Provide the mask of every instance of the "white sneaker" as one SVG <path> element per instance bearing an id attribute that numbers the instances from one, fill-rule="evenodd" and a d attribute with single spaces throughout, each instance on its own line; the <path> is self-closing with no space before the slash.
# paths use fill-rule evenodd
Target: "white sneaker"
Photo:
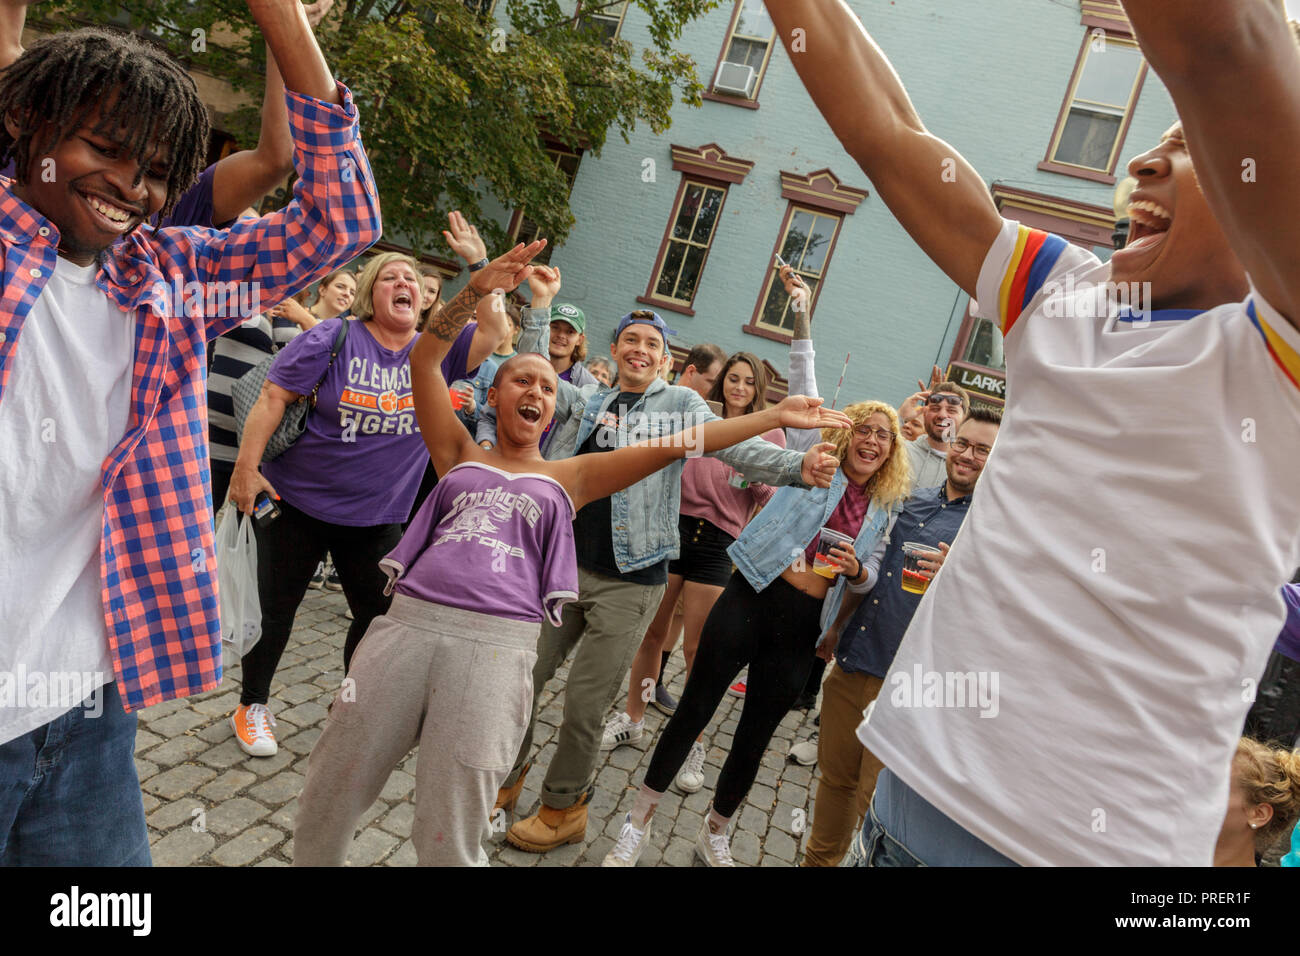
<path id="1" fill-rule="evenodd" d="M 241 704 L 229 719 L 238 745 L 245 753 L 261 758 L 277 754 L 278 746 L 270 727 L 275 725 L 274 719 L 266 706 L 261 704 L 245 705 Z"/>
<path id="2" fill-rule="evenodd" d="M 725 830 L 721 833 L 714 833 L 710 830 L 707 815 L 696 841 L 695 853 L 707 865 L 713 867 L 735 867 L 729 846 L 729 839 Z"/>
<path id="3" fill-rule="evenodd" d="M 819 731 L 814 731 L 808 739 L 792 745 L 789 752 L 789 760 L 803 766 L 811 766 L 817 763 Z"/>
<path id="4" fill-rule="evenodd" d="M 677 775 L 675 782 L 677 787 L 684 792 L 691 793 L 699 791 L 704 783 L 704 768 L 706 756 L 705 747 L 698 741 L 694 741 L 682 768 Z"/>
<path id="5" fill-rule="evenodd" d="M 601 751 L 607 751 L 623 745 L 636 743 L 641 739 L 643 732 L 643 722 L 634 723 L 626 713 L 620 712 L 609 720 L 604 728 L 600 747 Z"/>
<path id="6" fill-rule="evenodd" d="M 605 867 L 635 867 L 648 841 L 651 832 L 652 818 L 646 821 L 644 830 L 637 829 L 631 822 L 629 813 L 625 817 L 618 841 L 615 846 L 604 858 L 601 865 Z"/>

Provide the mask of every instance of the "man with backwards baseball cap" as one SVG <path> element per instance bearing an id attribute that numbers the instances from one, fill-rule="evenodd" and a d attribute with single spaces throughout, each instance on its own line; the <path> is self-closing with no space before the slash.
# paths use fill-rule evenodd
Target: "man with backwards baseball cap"
<path id="1" fill-rule="evenodd" d="M 498 796 L 497 806 L 513 810 L 523 786 L 534 734 L 537 696 L 576 644 L 565 692 L 564 715 L 541 794 L 542 805 L 534 816 L 516 822 L 506 836 L 512 845 L 535 853 L 583 840 L 605 713 L 621 689 L 633 655 L 665 592 L 668 561 L 679 552 L 678 521 L 682 465 L 679 461 L 618 493 L 585 506 L 576 516 L 574 529 L 579 571 L 579 599 L 565 607 L 561 626 L 543 625 L 534 672 L 533 716 L 513 768 Z M 717 419 L 695 390 L 666 384 L 658 375 L 671 331 L 657 313 L 640 309 L 621 318 L 610 351 L 618 370 L 618 390 L 560 382 L 551 437 L 543 452 L 547 460 L 603 451 L 681 430 L 684 423 Z M 776 486 L 795 484 L 827 486 L 839 462 L 827 453 L 830 445 L 818 444 L 805 453 L 782 449 L 758 437 L 713 454 L 752 480 Z M 560 320 L 553 310 L 550 324 L 529 314 L 518 344 L 520 350 L 550 354 L 549 336 Z M 577 330 L 577 317 L 558 317 Z"/>

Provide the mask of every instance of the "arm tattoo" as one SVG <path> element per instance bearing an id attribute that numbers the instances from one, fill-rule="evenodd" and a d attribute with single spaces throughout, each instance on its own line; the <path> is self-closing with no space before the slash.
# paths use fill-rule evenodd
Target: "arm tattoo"
<path id="1" fill-rule="evenodd" d="M 468 282 L 464 288 L 435 315 L 430 320 L 426 331 L 444 342 L 453 342 L 463 327 L 474 317 L 476 306 L 482 297 Z"/>
<path id="2" fill-rule="evenodd" d="M 794 313 L 794 325 L 792 338 L 796 340 L 802 340 L 811 339 L 810 324 L 810 316 L 807 310 Z"/>

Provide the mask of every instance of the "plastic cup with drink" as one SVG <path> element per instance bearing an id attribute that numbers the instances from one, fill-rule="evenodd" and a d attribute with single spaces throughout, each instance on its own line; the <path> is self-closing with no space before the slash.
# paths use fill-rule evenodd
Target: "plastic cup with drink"
<path id="1" fill-rule="evenodd" d="M 942 553 L 938 548 L 915 542 L 904 542 L 903 547 L 904 562 L 901 585 L 904 590 L 916 594 L 924 594 L 928 588 L 934 572 L 920 567 L 919 561 L 934 561 L 942 559 Z"/>
<path id="2" fill-rule="evenodd" d="M 826 527 L 822 527 L 815 555 L 813 571 L 821 576 L 832 579 L 844 569 L 828 555 L 836 545 L 842 544 L 851 547 L 853 543 L 853 538 L 836 530 Z"/>

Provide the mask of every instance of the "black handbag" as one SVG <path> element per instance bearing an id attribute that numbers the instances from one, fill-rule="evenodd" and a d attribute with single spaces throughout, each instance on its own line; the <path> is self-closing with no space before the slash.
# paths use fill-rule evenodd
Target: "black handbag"
<path id="1" fill-rule="evenodd" d="M 270 437 L 262 456 L 262 462 L 274 460 L 294 444 L 305 431 L 307 416 L 316 403 L 318 390 L 343 345 L 347 335 L 349 320 L 343 317 L 332 344 L 329 363 L 309 396 L 304 396 L 287 407 L 279 425 Z M 274 353 L 266 357 L 233 383 L 231 391 L 238 437 L 241 444 L 247 418 L 256 403 L 275 357 Z"/>

